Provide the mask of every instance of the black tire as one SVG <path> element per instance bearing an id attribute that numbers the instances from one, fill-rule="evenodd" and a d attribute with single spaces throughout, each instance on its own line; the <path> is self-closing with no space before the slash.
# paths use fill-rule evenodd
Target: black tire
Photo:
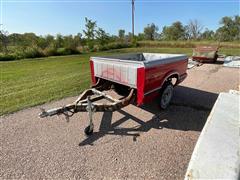
<path id="1" fill-rule="evenodd" d="M 92 135 L 93 133 L 93 126 L 91 129 L 90 125 L 88 126 L 84 129 L 84 131 L 85 135 L 88 136 Z"/>
<path id="2" fill-rule="evenodd" d="M 171 101 L 173 94 L 173 85 L 169 80 L 167 83 L 166 81 L 160 91 L 160 93 L 159 104 L 161 109 L 166 109 L 169 105 Z"/>

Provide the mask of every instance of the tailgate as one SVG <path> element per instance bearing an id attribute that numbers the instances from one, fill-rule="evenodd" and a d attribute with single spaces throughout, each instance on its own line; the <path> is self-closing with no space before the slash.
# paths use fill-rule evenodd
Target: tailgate
<path id="1" fill-rule="evenodd" d="M 124 60 L 124 61 L 117 59 L 104 58 L 96 57 L 92 57 L 91 60 L 93 61 L 94 67 L 94 76 L 115 82 L 121 84 L 131 87 L 136 88 L 137 86 L 137 70 L 139 67 L 143 67 L 143 63 L 141 62 L 128 61 Z"/>

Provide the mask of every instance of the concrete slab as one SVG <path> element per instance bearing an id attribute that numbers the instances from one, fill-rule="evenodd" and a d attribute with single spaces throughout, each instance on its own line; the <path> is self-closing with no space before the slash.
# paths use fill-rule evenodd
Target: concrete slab
<path id="1" fill-rule="evenodd" d="M 224 60 L 224 66 L 226 67 L 239 68 L 240 66 L 240 56 L 227 56 Z"/>
<path id="2" fill-rule="evenodd" d="M 230 91 L 229 93 L 220 93 L 220 94 L 210 114 L 194 149 L 188 168 L 185 178 L 186 180 L 193 179 L 236 179 L 236 180 L 240 178 L 240 157 L 239 150 L 240 144 L 239 131 L 240 127 L 239 124 L 240 100 L 240 96 L 238 92 L 234 91 Z"/>

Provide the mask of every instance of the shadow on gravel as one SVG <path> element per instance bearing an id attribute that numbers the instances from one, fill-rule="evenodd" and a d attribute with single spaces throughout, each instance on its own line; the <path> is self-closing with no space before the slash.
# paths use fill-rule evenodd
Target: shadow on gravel
<path id="1" fill-rule="evenodd" d="M 223 65 L 224 64 L 224 60 L 218 60 L 213 64 Z"/>
<path id="2" fill-rule="evenodd" d="M 201 131 L 214 104 L 218 96 L 218 94 L 213 93 L 182 86 L 177 86 L 175 90 L 171 105 L 168 109 L 163 111 L 159 109 L 157 100 L 149 104 L 139 107 L 143 110 L 155 114 L 152 118 L 146 121 L 141 120 L 138 115 L 130 114 L 123 110 L 117 111 L 123 115 L 122 118 L 113 123 L 111 122 L 113 113 L 111 112 L 104 112 L 100 126 L 99 131 L 94 133 L 81 142 L 80 142 L 79 146 L 89 145 L 93 145 L 93 143 L 105 135 L 109 135 L 132 136 L 134 141 L 136 141 L 141 132 L 146 132 L 153 128 L 154 129 L 161 129 L 165 128 L 186 131 L 190 130 L 193 131 Z M 132 120 L 139 124 L 139 126 L 131 128 L 118 128 L 121 124 L 128 120 Z"/>
<path id="3" fill-rule="evenodd" d="M 217 61 L 213 62 L 205 62 L 202 64 L 211 64 L 220 65 L 224 64 L 224 59 L 218 59 Z"/>

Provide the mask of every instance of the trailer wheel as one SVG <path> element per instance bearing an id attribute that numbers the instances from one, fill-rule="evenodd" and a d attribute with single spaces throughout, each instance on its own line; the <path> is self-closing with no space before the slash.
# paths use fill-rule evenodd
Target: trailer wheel
<path id="1" fill-rule="evenodd" d="M 89 124 L 89 126 L 87 126 L 84 130 L 85 135 L 89 136 L 93 134 L 93 125 L 92 128 Z"/>
<path id="2" fill-rule="evenodd" d="M 160 92 L 160 108 L 162 109 L 166 109 L 169 105 L 173 95 L 173 86 L 171 82 L 169 81 L 165 83 L 164 84 Z"/>

